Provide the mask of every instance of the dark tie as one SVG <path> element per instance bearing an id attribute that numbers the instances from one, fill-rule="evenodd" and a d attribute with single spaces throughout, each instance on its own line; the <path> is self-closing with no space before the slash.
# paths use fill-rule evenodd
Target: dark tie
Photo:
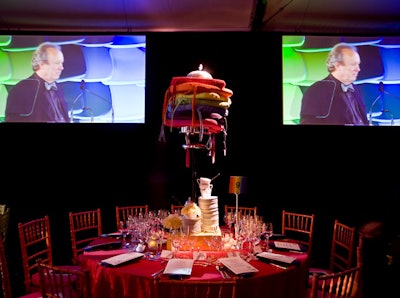
<path id="1" fill-rule="evenodd" d="M 45 81 L 45 86 L 46 90 L 57 90 L 57 86 L 55 82 L 50 83 L 46 82 Z"/>
<path id="2" fill-rule="evenodd" d="M 343 91 L 343 92 L 347 92 L 349 91 L 354 92 L 354 88 L 352 84 L 346 85 L 343 83 L 341 83 L 341 87 Z"/>

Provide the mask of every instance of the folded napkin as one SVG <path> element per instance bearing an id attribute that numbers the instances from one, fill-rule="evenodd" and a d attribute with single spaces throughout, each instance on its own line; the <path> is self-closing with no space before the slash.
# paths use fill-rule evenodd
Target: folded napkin
<path id="1" fill-rule="evenodd" d="M 259 270 L 237 255 L 236 257 L 232 257 L 220 258 L 217 260 L 224 265 L 224 266 L 237 275 L 245 275 L 250 274 L 256 272 L 260 271 Z"/>
<path id="2" fill-rule="evenodd" d="M 103 266 L 104 265 L 116 266 L 130 261 L 143 257 L 144 255 L 143 253 L 133 252 L 130 252 L 126 253 L 118 255 L 105 259 L 104 259 L 100 262 Z"/>
<path id="3" fill-rule="evenodd" d="M 121 248 L 122 244 L 122 242 L 120 241 L 112 241 L 114 242 L 109 242 L 96 244 L 90 245 L 85 247 L 84 250 L 85 252 L 99 250 L 110 250 L 118 248 Z"/>
<path id="4" fill-rule="evenodd" d="M 296 258 L 294 257 L 289 256 L 275 253 L 267 252 L 261 252 L 256 255 L 257 257 L 265 260 L 274 261 L 279 263 L 290 264 L 294 263 L 296 260 Z"/>
<path id="5" fill-rule="evenodd" d="M 191 275 L 192 269 L 194 263 L 194 259 L 187 259 L 173 258 L 168 261 L 163 273 L 165 274 L 174 275 Z"/>
<path id="6" fill-rule="evenodd" d="M 113 232 L 115 233 L 111 233 L 101 234 L 100 237 L 105 238 L 111 237 L 118 238 L 122 237 L 122 233 L 118 232 Z"/>

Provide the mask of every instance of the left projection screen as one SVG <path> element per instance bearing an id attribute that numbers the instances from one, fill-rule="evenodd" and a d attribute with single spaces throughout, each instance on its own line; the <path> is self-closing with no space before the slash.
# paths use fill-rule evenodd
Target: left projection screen
<path id="1" fill-rule="evenodd" d="M 49 41 L 60 45 L 64 56 L 64 68 L 57 83 L 62 86 L 68 106 L 68 112 L 72 123 L 145 123 L 146 36 L 142 34 L 130 35 L 88 35 L 78 36 L 56 35 L 0 35 L 0 122 L 4 122 L 8 95 L 11 89 L 20 81 L 27 78 L 33 74 L 31 62 L 33 54 L 38 45 L 45 41 Z"/>

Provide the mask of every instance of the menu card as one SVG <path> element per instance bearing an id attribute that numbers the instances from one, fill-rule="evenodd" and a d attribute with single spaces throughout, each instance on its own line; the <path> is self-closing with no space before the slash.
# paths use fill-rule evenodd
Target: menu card
<path id="1" fill-rule="evenodd" d="M 194 259 L 184 259 L 174 258 L 169 260 L 165 268 L 163 273 L 165 274 L 174 275 L 191 275 L 192 269 L 194 263 Z"/>
<path id="2" fill-rule="evenodd" d="M 236 256 L 237 257 L 231 257 L 221 258 L 217 259 L 226 267 L 230 270 L 237 275 L 247 274 L 252 273 L 260 271 L 259 270 L 251 265 L 240 257 Z"/>
<path id="3" fill-rule="evenodd" d="M 291 250 L 301 251 L 301 248 L 299 244 L 298 243 L 294 243 L 279 241 L 274 241 L 274 244 L 276 248 L 286 249 Z"/>
<path id="4" fill-rule="evenodd" d="M 257 257 L 259 257 L 273 261 L 275 261 L 283 263 L 290 264 L 297 260 L 296 259 L 296 258 L 290 256 L 267 252 L 257 253 Z"/>
<path id="5" fill-rule="evenodd" d="M 133 252 L 127 252 L 129 253 L 125 253 L 121 254 L 105 259 L 101 261 L 101 264 L 105 265 L 109 265 L 114 266 L 130 261 L 144 256 L 144 254 L 143 253 Z"/>

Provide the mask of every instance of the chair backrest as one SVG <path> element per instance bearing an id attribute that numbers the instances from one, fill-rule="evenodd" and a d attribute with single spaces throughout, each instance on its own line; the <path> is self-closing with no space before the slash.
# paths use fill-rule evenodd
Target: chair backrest
<path id="1" fill-rule="evenodd" d="M 102 226 L 101 211 L 99 207 L 97 209 L 79 212 L 69 212 L 69 218 L 71 239 L 72 251 L 72 260 L 73 264 L 79 264 L 78 256 L 83 253 L 85 247 L 92 241 L 98 238 L 102 233 Z"/>
<path id="2" fill-rule="evenodd" d="M 310 293 L 310 298 L 356 298 L 361 297 L 361 283 L 360 285 L 361 277 L 361 267 L 357 266 L 346 270 L 330 274 L 322 275 L 314 272 Z"/>
<path id="3" fill-rule="evenodd" d="M 312 252 L 312 247 L 314 227 L 315 214 L 306 214 L 290 212 L 283 210 L 282 213 L 282 234 L 287 236 L 288 238 L 296 240 L 299 243 L 305 246 L 307 249 L 309 257 L 310 259 Z"/>
<path id="4" fill-rule="evenodd" d="M 176 212 L 180 213 L 181 209 L 185 206 L 181 205 L 177 205 L 171 204 L 171 213 L 174 214 Z"/>
<path id="5" fill-rule="evenodd" d="M 36 259 L 40 258 L 47 263 L 52 264 L 52 258 L 53 256 L 52 251 L 50 227 L 49 217 L 47 215 L 42 218 L 35 219 L 24 223 L 18 223 L 19 234 L 24 278 L 24 282 L 26 290 L 26 293 L 30 293 L 41 287 L 39 281 L 32 277 L 38 274 Z"/>
<path id="6" fill-rule="evenodd" d="M 122 220 L 125 224 L 131 214 L 132 217 L 139 216 L 137 215 L 142 214 L 144 217 L 148 212 L 148 205 L 146 204 L 147 205 L 143 205 L 121 206 L 116 206 L 116 223 L 117 231 L 120 227 L 120 223 Z"/>
<path id="7" fill-rule="evenodd" d="M 330 271 L 334 272 L 338 271 L 342 271 L 351 268 L 354 264 L 354 260 L 356 244 L 356 227 L 351 227 L 340 222 L 336 219 L 334 222 L 334 228 L 333 233 L 330 260 Z"/>
<path id="8" fill-rule="evenodd" d="M 12 291 L 10 277 L 8 267 L 7 259 L 4 245 L 1 233 L 0 235 L 0 279 L 2 287 L 3 298 L 12 298 Z"/>
<path id="9" fill-rule="evenodd" d="M 8 236 L 9 227 L 10 209 L 11 208 L 6 208 L 6 209 L 2 215 L 0 215 L 0 232 L 2 239 L 3 245 L 6 245 Z"/>
<path id="10" fill-rule="evenodd" d="M 251 216 L 255 217 L 257 214 L 257 207 L 248 207 L 238 206 L 239 217 L 242 216 Z M 230 206 L 226 205 L 225 204 L 224 209 L 225 214 L 231 213 L 234 214 L 236 213 L 236 206 Z"/>
<path id="11" fill-rule="evenodd" d="M 210 280 L 207 281 L 203 280 L 182 280 L 164 279 L 160 278 L 156 283 L 157 294 L 156 297 L 160 297 L 167 298 L 171 297 L 192 298 L 203 298 L 207 297 L 226 298 L 236 298 L 236 279 L 232 279 Z"/>
<path id="12" fill-rule="evenodd" d="M 38 258 L 37 263 L 41 286 L 42 296 L 44 298 L 84 298 L 89 297 L 90 290 L 89 271 L 87 270 L 70 269 L 47 264 Z"/>

